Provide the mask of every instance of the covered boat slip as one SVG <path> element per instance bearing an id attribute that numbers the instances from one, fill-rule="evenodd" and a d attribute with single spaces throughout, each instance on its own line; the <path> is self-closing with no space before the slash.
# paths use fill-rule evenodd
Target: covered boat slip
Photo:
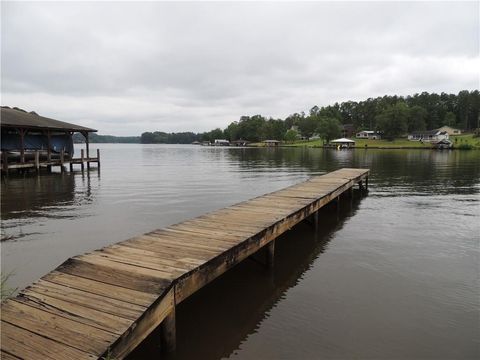
<path id="1" fill-rule="evenodd" d="M 50 170 L 52 166 L 60 166 L 63 172 L 65 165 L 70 164 L 70 170 L 73 170 L 73 164 L 80 164 L 83 171 L 85 162 L 88 169 L 91 163 L 100 163 L 98 149 L 96 157 L 90 157 L 89 140 L 89 133 L 98 131 L 97 130 L 40 116 L 33 112 L 29 113 L 21 109 L 5 107 L 1 107 L 1 171 L 7 173 L 12 169 L 34 169 L 39 171 L 42 166 Z M 82 149 L 80 157 L 74 158 L 74 149 L 72 136 L 76 131 L 84 135 L 86 146 L 86 155 Z"/>
<path id="2" fill-rule="evenodd" d="M 277 237 L 303 220 L 310 219 L 318 227 L 318 210 L 344 193 L 350 193 L 356 184 L 367 189 L 369 169 L 341 169 L 274 192 L 173 225 L 138 236 L 68 260 L 53 271 L 2 304 L 1 337 L 2 359 L 98 359 L 106 356 L 113 359 L 123 359 L 147 337 L 157 326 L 162 325 L 162 343 L 168 351 L 175 348 L 175 306 L 238 263 L 262 249 L 266 252 L 266 264 L 273 267 L 275 243 Z"/>

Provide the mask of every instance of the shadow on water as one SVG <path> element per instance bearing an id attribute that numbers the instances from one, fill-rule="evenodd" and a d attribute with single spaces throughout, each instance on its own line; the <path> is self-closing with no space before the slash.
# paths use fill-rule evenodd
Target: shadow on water
<path id="1" fill-rule="evenodd" d="M 128 360 L 163 358 L 170 360 L 197 359 L 220 359 L 231 355 L 249 335 L 255 333 L 259 325 L 284 297 L 288 289 L 296 286 L 304 275 L 327 248 L 332 235 L 343 227 L 346 220 L 354 216 L 360 204 L 361 196 L 357 195 L 352 199 L 342 199 L 339 210 L 333 202 L 320 210 L 320 230 L 315 234 L 311 226 L 304 221 L 278 238 L 275 247 L 275 265 L 273 270 L 267 270 L 261 263 L 263 256 L 262 250 L 256 254 L 256 257 L 247 259 L 200 290 L 177 306 L 177 350 L 175 354 L 162 354 L 160 346 L 160 330 L 156 329 L 128 358 Z"/>

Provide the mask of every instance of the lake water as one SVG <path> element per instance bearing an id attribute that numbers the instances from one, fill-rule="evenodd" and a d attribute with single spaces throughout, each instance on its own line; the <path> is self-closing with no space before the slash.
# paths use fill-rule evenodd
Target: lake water
<path id="1" fill-rule="evenodd" d="M 69 257 L 300 182 L 309 177 L 345 167 L 367 167 L 371 169 L 369 194 L 341 204 L 339 213 L 332 207 L 321 212 L 322 229 L 317 235 L 303 223 L 282 236 L 277 243 L 275 268 L 271 273 L 248 259 L 182 303 L 177 310 L 178 351 L 172 359 L 354 359 L 480 359 L 480 151 L 372 150 L 345 151 L 293 148 L 267 149 L 218 148 L 174 145 L 128 145 L 100 144 L 102 162 L 101 172 L 96 171 L 7 178 L 1 183 L 1 261 L 2 273 L 11 273 L 8 286 L 23 288 L 57 266 Z M 158 334 L 154 332 L 129 359 L 158 358 Z"/>

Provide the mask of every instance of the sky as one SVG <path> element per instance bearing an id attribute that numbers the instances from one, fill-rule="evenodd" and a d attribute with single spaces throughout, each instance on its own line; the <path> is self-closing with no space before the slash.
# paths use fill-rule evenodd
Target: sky
<path id="1" fill-rule="evenodd" d="M 408 95 L 425 91 L 455 93 L 479 88 L 480 72 L 479 37 L 479 2 L 145 2 L 1 2 L 1 104 L 36 112 L 41 115 L 98 129 L 98 133 L 121 136 L 138 135 L 146 131 L 180 132 L 185 131 L 204 132 L 218 127 L 223 128 L 243 115 L 260 115 L 282 119 L 295 112 L 307 111 L 315 105 L 322 106 L 349 100 L 359 101 L 383 95 Z"/>

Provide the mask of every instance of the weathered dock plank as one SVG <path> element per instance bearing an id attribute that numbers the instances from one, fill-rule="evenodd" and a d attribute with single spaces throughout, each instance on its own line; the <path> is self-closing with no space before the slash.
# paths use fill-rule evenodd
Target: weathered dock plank
<path id="1" fill-rule="evenodd" d="M 56 269 L 25 289 L 15 298 L 9 299 L 2 304 L 1 343 L 2 359 L 98 359 L 107 354 L 116 359 L 123 359 L 161 323 L 167 348 L 173 348 L 175 340 L 175 306 L 192 294 L 243 260 L 265 247 L 267 251 L 266 264 L 272 265 L 276 238 L 299 222 L 312 216 L 322 207 L 356 185 L 368 184 L 368 169 L 342 169 L 271 193 L 173 225 L 138 236 L 93 252 L 68 259 Z"/>

